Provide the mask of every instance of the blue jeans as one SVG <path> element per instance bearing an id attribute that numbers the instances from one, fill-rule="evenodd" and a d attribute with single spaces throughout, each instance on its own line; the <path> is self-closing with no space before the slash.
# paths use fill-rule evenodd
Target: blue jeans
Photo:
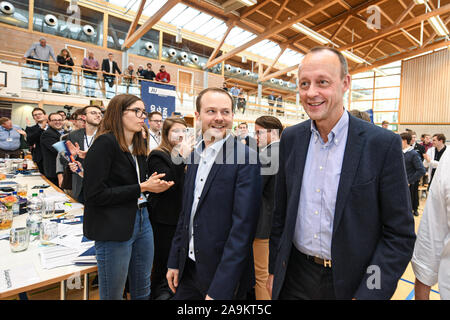
<path id="1" fill-rule="evenodd" d="M 127 277 L 128 276 L 131 299 L 136 300 L 148 300 L 150 295 L 150 276 L 153 262 L 154 250 L 153 231 L 150 223 L 147 208 L 137 210 L 133 233 L 130 240 L 121 242 L 113 241 L 96 241 L 95 245 L 98 268 L 99 292 L 101 300 L 122 300 Z"/>
<path id="2" fill-rule="evenodd" d="M 86 92 L 86 96 L 91 97 L 91 96 L 95 96 L 96 84 L 97 75 L 92 75 L 84 73 L 85 88 Z"/>
<path id="3" fill-rule="evenodd" d="M 61 72 L 59 74 L 61 78 L 61 91 L 69 93 L 70 91 L 70 86 L 72 78 L 72 73 L 69 71 L 61 70 Z"/>

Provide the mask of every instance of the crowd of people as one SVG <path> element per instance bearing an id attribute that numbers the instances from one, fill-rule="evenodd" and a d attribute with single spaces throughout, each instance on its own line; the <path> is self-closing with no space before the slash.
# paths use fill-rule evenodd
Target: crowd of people
<path id="1" fill-rule="evenodd" d="M 96 97 L 96 84 L 99 73 L 102 75 L 104 92 L 106 98 L 114 97 L 113 88 L 116 83 L 116 75 L 121 77 L 127 93 L 129 92 L 129 87 L 139 82 L 143 79 L 165 83 L 170 83 L 170 75 L 166 70 L 165 66 L 161 65 L 158 74 L 152 70 L 152 65 L 149 61 L 145 70 L 141 64 L 136 71 L 134 64 L 130 63 L 124 71 L 123 75 L 114 58 L 113 53 L 109 53 L 107 58 L 103 59 L 101 63 L 96 59 L 93 52 L 89 51 L 86 57 L 84 57 L 81 65 L 83 77 L 85 94 L 88 97 Z M 69 50 L 64 47 L 56 57 L 54 50 L 47 42 L 45 37 L 41 37 L 38 42 L 34 43 L 26 52 L 23 58 L 32 67 L 37 70 L 38 88 L 45 92 L 49 92 L 49 65 L 50 57 L 58 65 L 58 75 L 54 80 L 53 91 L 68 94 L 71 92 L 72 75 L 74 71 L 74 61 Z M 42 67 L 42 77 L 39 75 Z"/>
<path id="2" fill-rule="evenodd" d="M 35 108 L 32 113 L 36 125 L 22 130 L 9 124 L 0 131 L 0 147 L 8 131 L 15 144 L 22 135 L 32 149 L 33 159 L 46 177 L 84 204 L 83 235 L 95 241 L 100 299 L 122 299 L 126 291 L 132 299 L 284 299 L 390 299 L 411 258 L 416 278 L 417 297 L 427 300 L 432 285 L 439 281 L 441 297 L 450 299 L 449 280 L 439 260 L 448 261 L 448 231 L 445 217 L 450 215 L 447 201 L 449 162 L 443 134 L 423 135 L 422 143 L 416 142 L 416 133 L 409 130 L 399 135 L 365 121 L 363 113 L 345 112 L 342 100 L 351 83 L 346 61 L 338 49 L 318 47 L 306 54 L 299 69 L 299 90 L 301 103 L 311 119 L 284 129 L 279 119 L 269 114 L 255 119 L 255 138 L 250 137 L 247 123 L 241 122 L 233 133 L 235 98 L 223 88 L 206 88 L 197 95 L 195 114 L 199 135 L 191 136 L 183 117 L 163 118 L 160 112 L 147 113 L 142 99 L 130 94 L 115 95 L 104 113 L 100 107 L 87 106 L 71 116 L 72 129 L 69 134 L 65 129 L 65 114 L 51 113 L 47 117 L 43 109 Z M 413 216 L 417 214 L 419 181 L 428 175 L 431 188 L 423 216 L 427 226 L 421 226 L 416 239 Z M 52 148 L 53 143 L 65 139 L 75 160 L 71 162 Z"/>

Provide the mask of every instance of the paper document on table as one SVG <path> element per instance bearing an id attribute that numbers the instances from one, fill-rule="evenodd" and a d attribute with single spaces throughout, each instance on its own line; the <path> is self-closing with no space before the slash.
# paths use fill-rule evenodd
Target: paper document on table
<path id="1" fill-rule="evenodd" d="M 21 265 L 17 266 L 7 269 L 0 269 L 0 292 L 8 291 L 17 288 L 26 286 L 31 284 L 40 280 L 38 275 L 33 265 L 31 264 L 27 264 L 25 265 Z"/>
<path id="2" fill-rule="evenodd" d="M 82 204 L 78 203 L 68 203 L 59 202 L 55 203 L 55 210 L 63 210 L 66 212 L 71 212 L 77 210 L 81 210 L 85 207 Z"/>
<path id="3" fill-rule="evenodd" d="M 65 266 L 73 264 L 72 260 L 79 255 L 79 250 L 63 246 L 55 245 L 57 246 L 41 247 L 40 250 L 40 255 L 42 268 L 47 269 L 52 269 L 58 267 Z"/>

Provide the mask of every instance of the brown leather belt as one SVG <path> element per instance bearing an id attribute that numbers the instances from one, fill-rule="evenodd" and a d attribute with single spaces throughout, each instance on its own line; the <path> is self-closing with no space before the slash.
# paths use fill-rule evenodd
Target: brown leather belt
<path id="1" fill-rule="evenodd" d="M 318 257 L 306 255 L 307 259 L 312 261 L 316 263 L 317 264 L 321 265 L 326 268 L 331 268 L 332 266 L 332 261 L 330 260 L 326 260 Z"/>

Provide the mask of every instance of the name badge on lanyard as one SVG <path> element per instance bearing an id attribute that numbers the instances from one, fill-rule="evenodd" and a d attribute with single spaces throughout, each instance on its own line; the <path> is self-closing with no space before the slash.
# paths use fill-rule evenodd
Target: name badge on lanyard
<path id="1" fill-rule="evenodd" d="M 6 141 L 8 142 L 12 142 L 13 140 L 13 139 L 9 137 L 9 139 L 8 137 Z"/>

